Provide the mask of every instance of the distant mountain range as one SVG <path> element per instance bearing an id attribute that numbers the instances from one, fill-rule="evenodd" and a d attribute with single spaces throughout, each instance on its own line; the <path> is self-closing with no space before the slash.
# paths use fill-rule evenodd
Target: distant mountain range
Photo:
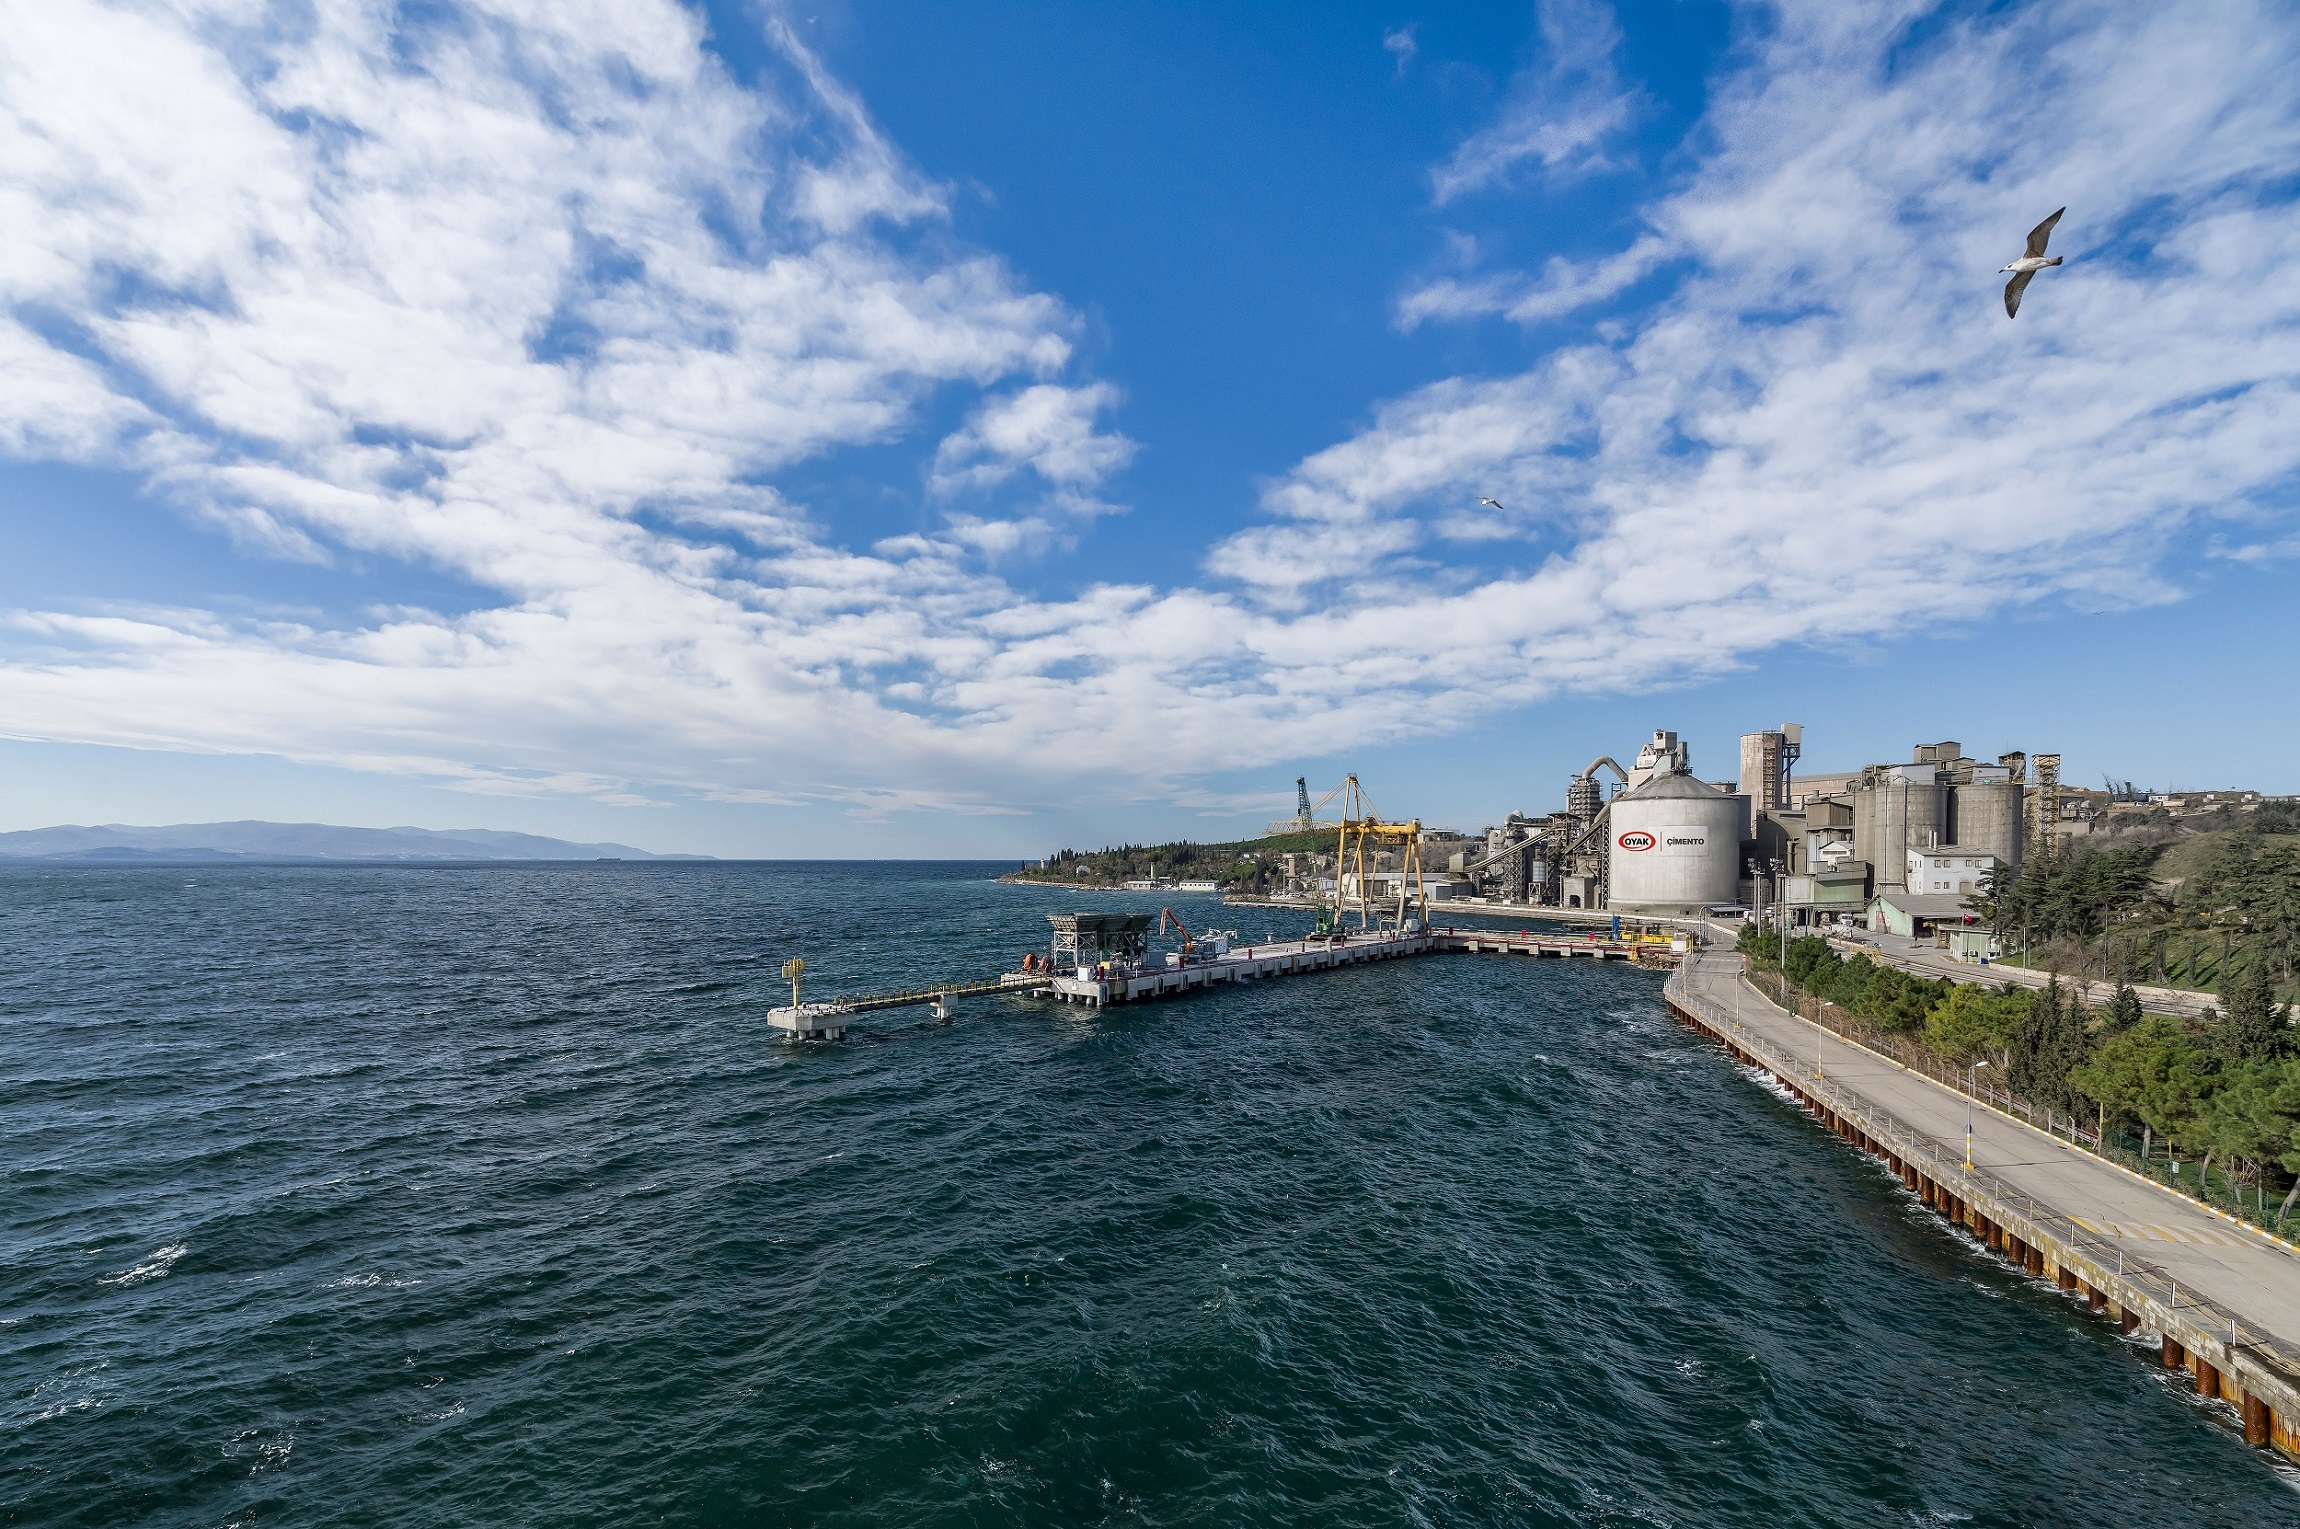
<path id="1" fill-rule="evenodd" d="M 241 821 L 147 827 L 121 825 L 65 826 L 0 833 L 0 860 L 90 863 L 279 861 L 308 862 L 354 861 L 389 862 L 591 860 L 706 860 L 708 856 L 662 855 L 615 843 L 577 843 L 529 834 L 480 829 L 441 831 L 409 827 L 382 829 Z"/>

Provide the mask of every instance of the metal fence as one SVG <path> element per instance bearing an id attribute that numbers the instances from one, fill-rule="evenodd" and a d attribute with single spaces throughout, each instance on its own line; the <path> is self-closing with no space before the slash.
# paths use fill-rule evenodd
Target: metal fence
<path id="1" fill-rule="evenodd" d="M 2275 1369 L 2289 1383 L 2300 1387 L 2300 1348 L 2248 1327 L 2226 1310 L 2181 1289 L 2176 1278 L 2153 1262 L 2132 1254 L 2114 1240 L 2086 1229 L 2069 1216 L 1983 1169 L 1966 1169 L 1961 1159 L 1888 1112 L 1846 1094 L 1824 1080 L 1810 1079 L 1810 1059 L 1792 1057 L 1720 1009 L 1703 1015 L 1706 1023 L 1757 1059 L 1782 1080 L 1796 1080 L 1805 1093 L 1826 1097 L 1830 1108 L 1874 1140 L 1893 1142 L 1896 1154 L 1917 1171 L 1966 1198 L 1986 1197 L 2106 1268 L 2161 1307 Z M 1710 1004 L 1693 993 L 1685 971 L 1671 977 L 1670 992 L 1682 1006 L 1707 1010 Z"/>
<path id="2" fill-rule="evenodd" d="M 1747 971 L 1749 982 L 1780 1006 L 1941 1084 L 2149 1179 L 2197 1203 L 2281 1236 L 2288 1221 L 2279 1203 L 2270 1199 L 2264 1185 L 2240 1183 L 2222 1172 L 2215 1183 L 2194 1160 L 2183 1163 L 2164 1143 L 2150 1144 L 2111 1128 L 2104 1139 L 2098 1123 L 2087 1123 L 2079 1116 L 2034 1105 L 1980 1075 L 1980 1070 L 1944 1062 L 1908 1036 L 1879 1029 L 1844 1008 L 1790 984 L 1780 972 Z"/>

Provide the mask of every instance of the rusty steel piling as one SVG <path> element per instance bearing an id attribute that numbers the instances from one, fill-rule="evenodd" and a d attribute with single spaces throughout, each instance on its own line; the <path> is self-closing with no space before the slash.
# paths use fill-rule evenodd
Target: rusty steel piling
<path id="1" fill-rule="evenodd" d="M 1919 1132 L 1817 1068 L 1812 1053 L 1794 1057 L 1709 999 L 1697 999 L 1681 973 L 1670 983 L 1669 1008 L 1675 1017 L 1723 1045 L 1735 1060 L 1773 1077 L 1815 1122 L 1874 1159 L 1931 1210 L 2029 1277 L 2050 1280 L 2058 1291 L 2083 1299 L 2087 1313 L 2106 1318 L 2112 1309 L 2123 1335 L 2149 1328 L 2157 1335 L 2163 1369 L 2190 1368 L 2200 1397 L 2232 1403 L 2246 1442 L 2300 1462 L 2300 1348 L 2254 1332 L 2097 1231 L 1965 1161 L 1957 1146 Z"/>

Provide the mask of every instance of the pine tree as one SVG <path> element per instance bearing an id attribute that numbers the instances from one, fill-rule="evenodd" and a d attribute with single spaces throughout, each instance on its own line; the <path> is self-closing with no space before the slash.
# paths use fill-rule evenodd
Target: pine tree
<path id="1" fill-rule="evenodd" d="M 2129 982 L 2120 982 L 2105 1015 L 2105 1027 L 2107 1034 L 2112 1036 L 2126 1032 L 2143 1019 L 2144 1011 L 2136 991 Z"/>
<path id="2" fill-rule="evenodd" d="M 2256 960 L 2222 994 L 2227 1013 L 2216 1031 L 2217 1049 L 2224 1060 L 2238 1062 L 2274 1062 L 2290 1050 L 2289 1009 L 2274 1002 L 2272 982 L 2265 962 Z"/>
<path id="3" fill-rule="evenodd" d="M 2063 998 L 2056 976 L 2039 995 L 2018 1023 L 2008 1055 L 2006 1081 L 2013 1093 L 2034 1103 L 2058 1102 L 2047 1095 L 2056 1082 L 2053 1064 Z"/>
<path id="4" fill-rule="evenodd" d="M 2039 994 L 2017 1027 L 2008 1057 L 2007 1082 L 2014 1093 L 2035 1105 L 2062 1113 L 2076 1113 L 2085 1103 L 2070 1077 L 2089 1058 L 2088 1011 L 2072 997 L 2063 993 L 2056 978 Z"/>
<path id="5" fill-rule="evenodd" d="M 2054 1041 L 2054 1101 L 2059 1109 L 2073 1114 L 2084 1112 L 2089 1103 L 2073 1080 L 2074 1074 L 2089 1061 L 2091 1052 L 2090 1033 L 2091 1011 L 2072 997 L 2062 1007 L 2056 1022 Z"/>

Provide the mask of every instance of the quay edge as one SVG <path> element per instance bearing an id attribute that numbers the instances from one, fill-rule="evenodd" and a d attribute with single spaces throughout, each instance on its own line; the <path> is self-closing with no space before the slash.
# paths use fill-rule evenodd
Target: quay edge
<path id="1" fill-rule="evenodd" d="M 2085 1300 L 2092 1314 L 2115 1317 L 2126 1336 L 2144 1331 L 2157 1337 L 2160 1365 L 2190 1371 L 2200 1398 L 2233 1404 L 2247 1442 L 2300 1464 L 2300 1354 L 2245 1330 L 2239 1318 L 2181 1291 L 2171 1276 L 2086 1232 L 2070 1214 L 2002 1183 L 1984 1169 L 1966 1169 L 1954 1148 L 1911 1127 L 1852 1090 L 1813 1072 L 1809 1061 L 1789 1057 L 1771 1043 L 1719 1015 L 1708 1015 L 1680 977 L 1672 977 L 1664 997 L 1671 1015 L 1724 1047 L 1735 1060 L 1771 1075 L 1812 1116 L 1847 1143 L 1884 1164 L 1926 1207 L 2023 1271 Z"/>

